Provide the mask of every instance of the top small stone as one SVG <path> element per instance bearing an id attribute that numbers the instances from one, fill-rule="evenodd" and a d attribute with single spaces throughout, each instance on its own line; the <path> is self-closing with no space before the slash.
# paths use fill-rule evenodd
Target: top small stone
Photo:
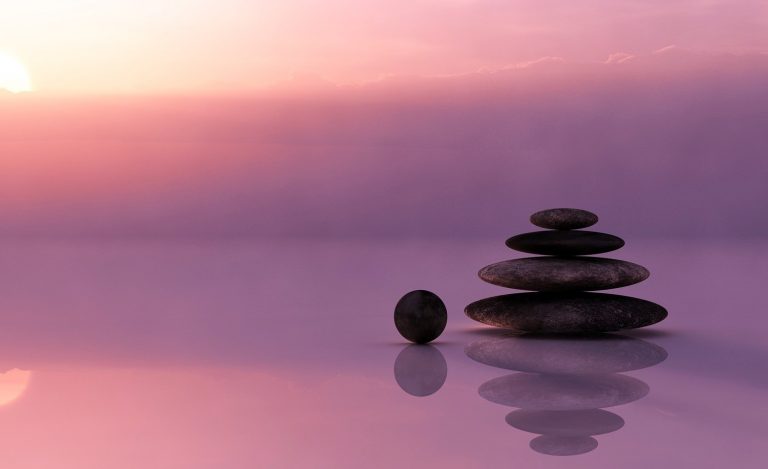
<path id="1" fill-rule="evenodd" d="M 542 228 L 561 230 L 567 230 L 585 228 L 594 225 L 598 220 L 598 216 L 591 212 L 585 210 L 569 208 L 557 208 L 540 211 L 535 213 L 530 217 L 531 223 Z"/>

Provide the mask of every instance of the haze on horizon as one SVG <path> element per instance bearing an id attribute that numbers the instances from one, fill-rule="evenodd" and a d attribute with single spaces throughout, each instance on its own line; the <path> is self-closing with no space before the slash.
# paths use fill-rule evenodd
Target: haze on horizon
<path id="1" fill-rule="evenodd" d="M 29 93 L 0 92 L 0 237 L 302 237 L 451 238 L 501 236 L 528 228 L 524 215 L 551 206 L 582 206 L 603 216 L 600 229 L 630 236 L 728 238 L 768 238 L 767 201 L 768 81 L 768 2 L 746 0 L 612 1 L 518 0 L 311 1 L 259 2 L 241 0 L 144 2 L 32 0 L 5 5 L 0 20 L 0 48 L 26 64 L 36 91 Z"/>
<path id="2" fill-rule="evenodd" d="M 53 100 L 29 94 L 0 99 L 0 236 L 145 237 L 478 237 L 507 234 L 513 224 L 528 227 L 523 215 L 549 206 L 582 206 L 604 216 L 601 228 L 635 236 L 768 237 L 768 223 L 762 215 L 768 191 L 764 149 L 768 147 L 768 99 L 764 85 L 768 80 L 768 55 L 703 54 L 667 47 L 658 53 L 587 65 L 546 59 L 525 67 L 437 78 L 406 78 L 386 80 L 351 89 L 334 88 L 296 96 L 210 97 L 102 97 Z"/>
<path id="3" fill-rule="evenodd" d="M 112 0 L 30 0 L 3 4 L 0 20 L 0 49 L 17 56 L 28 68 L 39 94 L 237 94 L 270 87 L 313 88 L 326 81 L 344 84 L 366 82 L 392 75 L 423 76 L 462 74 L 484 69 L 498 69 L 547 57 L 559 57 L 572 62 L 601 62 L 614 53 L 645 55 L 669 45 L 709 52 L 754 53 L 768 52 L 768 3 L 760 0 L 589 0 L 578 2 L 563 0 L 370 0 L 289 0 L 278 2 L 243 0 L 170 0 L 162 2 L 128 2 Z"/>

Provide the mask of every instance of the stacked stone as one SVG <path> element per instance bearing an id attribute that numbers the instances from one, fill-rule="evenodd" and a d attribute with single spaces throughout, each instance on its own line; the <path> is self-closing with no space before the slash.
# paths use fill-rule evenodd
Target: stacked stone
<path id="1" fill-rule="evenodd" d="M 521 234 L 508 239 L 505 244 L 514 250 L 543 256 L 507 260 L 486 266 L 479 271 L 480 278 L 488 283 L 514 289 L 534 291 L 536 293 L 518 293 L 482 299 L 467 306 L 464 313 L 472 319 L 487 324 L 531 333 L 581 333 L 604 332 L 643 327 L 660 322 L 667 317 L 667 311 L 660 305 L 641 299 L 626 296 L 590 292 L 622 287 L 638 283 L 648 278 L 650 272 L 640 265 L 620 260 L 588 256 L 614 251 L 622 247 L 625 241 L 611 234 L 580 230 L 596 224 L 598 216 L 585 210 L 561 208 L 541 211 L 533 214 L 530 219 L 533 224 L 547 230 Z"/>

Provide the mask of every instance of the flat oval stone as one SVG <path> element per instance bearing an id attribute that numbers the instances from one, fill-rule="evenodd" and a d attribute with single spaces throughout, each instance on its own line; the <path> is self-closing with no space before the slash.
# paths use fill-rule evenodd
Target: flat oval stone
<path id="1" fill-rule="evenodd" d="M 621 417 L 611 412 L 600 409 L 570 410 L 543 410 L 517 409 L 506 415 L 506 422 L 511 426 L 530 433 L 563 436 L 584 436 L 605 434 L 620 430 L 625 423 Z"/>
<path id="2" fill-rule="evenodd" d="M 482 280 L 495 285 L 522 290 L 545 291 L 571 291 L 602 290 L 622 287 L 638 283 L 648 278 L 650 274 L 648 270 L 640 265 L 625 261 L 613 259 L 592 257 L 533 257 L 502 261 L 482 268 L 478 274 Z"/>
<path id="3" fill-rule="evenodd" d="M 489 380 L 481 385 L 478 391 L 481 397 L 491 402 L 507 406 L 538 410 L 581 410 L 610 407 L 625 404 L 643 398 L 649 391 L 648 385 L 639 379 L 620 374 L 594 375 L 559 375 L 520 373 L 516 373 Z"/>
<path id="4" fill-rule="evenodd" d="M 441 299 L 434 293 L 424 290 L 418 290 L 407 293 L 400 299 L 395 308 L 394 319 L 397 330 L 407 340 L 417 343 L 427 343 L 439 337 L 447 323 L 447 310 Z"/>
<path id="5" fill-rule="evenodd" d="M 565 374 L 599 374 L 625 372 L 654 366 L 664 361 L 668 355 L 664 348 L 643 340 L 627 336 L 611 334 L 602 334 L 598 336 L 585 336 L 547 337 L 527 335 L 487 339 L 471 343 L 465 350 L 466 355 L 475 361 L 498 368 L 527 372 Z"/>
<path id="6" fill-rule="evenodd" d="M 483 299 L 470 304 L 465 309 L 465 314 L 473 320 L 489 325 L 534 333 L 583 333 L 606 332 L 643 327 L 660 322 L 667 317 L 667 310 L 654 302 L 626 296 L 598 293 L 576 292 L 578 293 L 523 293 L 504 295 Z"/>
<path id="7" fill-rule="evenodd" d="M 625 241 L 616 236 L 604 233 L 589 231 L 540 231 L 521 234 L 507 239 L 506 244 L 509 248 L 522 252 L 535 254 L 567 256 L 584 255 L 604 253 L 616 250 L 624 246 Z"/>
<path id="8" fill-rule="evenodd" d="M 530 219 L 531 223 L 537 226 L 548 229 L 567 230 L 585 228 L 596 224 L 598 220 L 598 216 L 591 212 L 585 210 L 570 208 L 556 208 L 554 209 L 542 210 L 531 215 Z"/>

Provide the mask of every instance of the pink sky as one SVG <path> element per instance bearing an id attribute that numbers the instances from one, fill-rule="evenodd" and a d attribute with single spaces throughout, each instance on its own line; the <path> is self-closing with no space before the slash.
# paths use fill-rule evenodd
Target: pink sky
<path id="1" fill-rule="evenodd" d="M 279 2 L 259 0 L 171 0 L 160 2 L 142 2 L 74 0 L 27 0 L 23 2 L 4 2 L 0 16 L 0 50 L 17 56 L 28 68 L 36 91 L 54 93 L 235 93 L 289 81 L 295 76 L 321 77 L 339 83 L 366 81 L 389 75 L 430 75 L 463 73 L 485 68 L 498 68 L 553 55 L 571 61 L 602 61 L 615 52 L 643 55 L 672 44 L 689 49 L 724 52 L 764 52 L 768 50 L 768 3 L 761 0 L 657 0 L 639 1 L 591 0 L 576 2 L 568 0 L 366 0 L 288 0 Z M 306 78 L 297 85 L 306 86 Z"/>
<path id="2" fill-rule="evenodd" d="M 711 54 L 668 48 L 656 53 L 625 58 L 619 63 L 582 64 L 548 60 L 525 67 L 450 77 L 389 79 L 359 87 L 316 89 L 313 93 L 253 95 L 247 98 L 178 97 L 49 98 L 33 93 L 0 97 L 0 210 L 3 214 L 0 235 L 129 236 L 381 236 L 410 237 L 505 236 L 519 228 L 530 229 L 525 215 L 549 206 L 577 206 L 593 210 L 610 223 L 602 229 L 628 235 L 707 237 L 768 235 L 768 223 L 761 214 L 767 194 L 764 158 L 768 55 Z"/>
<path id="3" fill-rule="evenodd" d="M 267 2 L 237 0 L 144 2 L 32 0 L 4 5 L 0 20 L 0 48 L 28 66 L 34 92 L 0 95 L 0 236 L 342 236 L 449 237 L 508 235 L 508 214 L 524 215 L 549 206 L 581 206 L 595 211 L 631 236 L 768 236 L 768 222 L 758 216 L 768 195 L 764 160 L 768 71 L 768 3 L 761 1 L 523 1 L 417 0 L 405 2 L 347 0 Z"/>

